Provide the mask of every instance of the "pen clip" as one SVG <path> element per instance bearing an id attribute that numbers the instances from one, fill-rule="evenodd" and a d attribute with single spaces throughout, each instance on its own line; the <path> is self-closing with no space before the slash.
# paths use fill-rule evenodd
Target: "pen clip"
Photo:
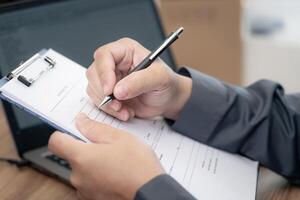
<path id="1" fill-rule="evenodd" d="M 176 30 L 177 31 L 171 33 L 167 38 L 160 46 L 160 47 L 153 52 L 150 56 L 149 58 L 150 60 L 154 60 L 166 49 L 175 41 L 179 38 L 180 34 L 184 31 L 183 27 L 180 27 L 180 28 Z"/>

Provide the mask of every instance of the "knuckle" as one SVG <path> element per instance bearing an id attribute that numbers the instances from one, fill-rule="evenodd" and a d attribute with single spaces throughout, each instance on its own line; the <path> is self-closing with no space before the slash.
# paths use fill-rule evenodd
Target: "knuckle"
<path id="1" fill-rule="evenodd" d="M 100 48 L 98 48 L 94 51 L 93 58 L 96 59 L 98 57 L 100 50 L 101 52 Z"/>
<path id="2" fill-rule="evenodd" d="M 162 81 L 163 79 L 162 84 L 164 84 L 165 85 L 170 83 L 171 81 L 171 77 L 167 74 L 166 73 L 162 75 Z"/>
<path id="3" fill-rule="evenodd" d="M 86 92 L 87 94 L 90 99 L 91 101 L 92 99 L 92 102 L 96 104 L 98 101 L 98 99 L 94 94 L 88 87 L 86 90 Z"/>
<path id="4" fill-rule="evenodd" d="M 127 56 L 131 59 L 124 59 L 122 60 L 122 64 L 124 67 L 125 68 L 129 70 L 134 66 L 132 66 L 133 64 L 133 55 L 129 55 L 131 56 Z M 134 51 L 131 50 L 127 51 L 127 52 L 131 51 L 132 52 Z M 132 54 L 131 52 L 130 54 Z"/>
<path id="5" fill-rule="evenodd" d="M 158 67 L 160 68 L 156 68 L 156 71 L 158 72 L 156 72 L 158 76 L 162 82 L 160 83 L 164 84 L 168 84 L 171 80 L 171 77 L 167 69 L 168 68 L 162 67 Z"/>
<path id="6" fill-rule="evenodd" d="M 101 106 L 101 110 L 108 114 L 113 116 L 116 117 L 116 113 L 112 111 L 112 109 L 108 106 L 110 105 L 106 105 L 102 107 Z"/>
<path id="7" fill-rule="evenodd" d="M 56 148 L 57 144 L 59 141 L 58 136 L 57 138 L 57 133 L 56 132 L 54 133 L 50 136 L 50 138 L 48 142 L 48 146 L 49 150 L 54 151 Z"/>
<path id="8" fill-rule="evenodd" d="M 54 140 L 53 135 L 51 135 L 49 140 L 48 143 L 48 148 L 51 152 L 52 151 L 55 149 L 55 144 Z"/>
<path id="9" fill-rule="evenodd" d="M 72 155 L 69 159 L 69 161 L 74 168 L 75 165 L 75 168 L 79 168 L 83 162 L 83 157 L 79 154 L 74 154 L 76 155 Z"/>
<path id="10" fill-rule="evenodd" d="M 108 43 L 98 48 L 94 51 L 94 55 L 93 56 L 95 60 L 97 59 L 101 59 L 101 57 L 104 57 L 113 47 L 114 42 L 110 42 L 112 43 Z"/>
<path id="11" fill-rule="evenodd" d="M 139 42 L 133 39 L 128 37 L 124 37 L 124 38 L 119 39 L 117 42 L 124 45 L 128 47 L 131 47 L 133 49 L 140 49 L 142 46 Z"/>
<path id="12" fill-rule="evenodd" d="M 133 39 L 128 37 L 125 37 L 120 39 L 116 42 L 118 42 L 128 47 L 131 47 L 131 49 L 136 49 L 140 50 L 145 53 L 145 54 L 151 52 L 147 49 L 141 44 L 137 41 Z"/>
<path id="13" fill-rule="evenodd" d="M 97 57 L 98 58 L 100 55 L 101 57 L 102 51 L 102 47 L 100 47 L 96 49 L 94 53 L 94 57 L 95 61 Z"/>
<path id="14" fill-rule="evenodd" d="M 135 43 L 136 41 L 128 37 L 124 37 L 118 40 L 118 41 L 122 43 Z"/>
<path id="15" fill-rule="evenodd" d="M 76 195 L 78 199 L 79 200 L 83 200 L 83 198 L 79 191 L 77 189 Z"/>
<path id="16" fill-rule="evenodd" d="M 80 185 L 80 181 L 74 173 L 75 172 L 73 172 L 70 177 L 70 183 L 76 188 L 80 188 L 81 184 Z"/>
<path id="17" fill-rule="evenodd" d="M 93 56 L 95 60 L 101 58 L 105 50 L 105 46 L 107 46 L 105 45 L 103 46 L 102 46 L 96 49 Z"/>
<path id="18" fill-rule="evenodd" d="M 83 124 L 82 128 L 81 126 L 81 131 L 86 133 L 95 132 L 97 128 L 97 123 L 94 122 L 88 119 L 87 119 L 82 122 Z"/>
<path id="19" fill-rule="evenodd" d="M 88 85 L 86 89 L 86 93 L 89 94 L 87 95 L 91 97 L 93 94 L 90 86 Z"/>
<path id="20" fill-rule="evenodd" d="M 91 78 L 92 72 L 91 67 L 87 69 L 85 75 L 86 73 L 86 76 L 89 80 Z"/>
<path id="21" fill-rule="evenodd" d="M 103 81 L 107 80 L 108 78 L 107 74 L 103 71 L 101 71 L 99 77 L 100 83 Z"/>

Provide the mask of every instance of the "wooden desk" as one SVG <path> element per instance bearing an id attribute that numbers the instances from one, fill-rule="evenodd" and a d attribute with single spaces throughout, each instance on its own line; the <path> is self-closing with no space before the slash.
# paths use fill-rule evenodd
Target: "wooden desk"
<path id="1" fill-rule="evenodd" d="M 43 174 L 29 167 L 23 167 L 19 169 L 14 166 L 4 162 L 0 162 L 0 199 L 3 200 L 75 200 L 77 199 L 75 190 L 71 187 L 53 178 Z M 0 103 L 0 157 L 18 158 L 12 139 L 10 135 L 10 131 L 7 124 L 6 118 L 4 116 L 2 107 Z"/>
<path id="2" fill-rule="evenodd" d="M 76 193 L 73 188 L 51 177 L 45 175 L 28 167 L 24 167 L 20 169 L 4 162 L 0 162 L 0 199 L 3 200 L 76 200 Z M 260 169 L 260 174 L 258 184 L 258 189 L 257 200 L 300 200 L 300 188 L 289 185 L 284 179 L 277 175 L 266 169 Z M 6 120 L 3 113 L 2 107 L 0 104 L 0 157 L 4 157 L 17 158 L 17 154 L 10 135 Z"/>

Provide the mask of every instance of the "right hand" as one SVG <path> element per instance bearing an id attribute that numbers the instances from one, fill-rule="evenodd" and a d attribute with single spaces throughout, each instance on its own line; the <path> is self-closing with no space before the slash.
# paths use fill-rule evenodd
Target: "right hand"
<path id="1" fill-rule="evenodd" d="M 126 121 L 135 116 L 142 118 L 149 118 L 157 116 L 161 116 L 175 120 L 191 94 L 192 84 L 192 79 L 180 75 L 172 71 L 161 59 L 157 59 L 152 65 L 145 69 L 132 73 L 127 76 L 129 70 L 138 65 L 150 52 L 136 41 L 126 38 L 116 41 L 105 45 L 97 49 L 94 54 L 94 61 L 87 71 L 87 76 L 89 83 L 87 89 L 88 94 L 97 107 L 106 95 L 113 93 L 116 99 L 101 108 L 103 110 L 109 114 L 121 120 Z"/>

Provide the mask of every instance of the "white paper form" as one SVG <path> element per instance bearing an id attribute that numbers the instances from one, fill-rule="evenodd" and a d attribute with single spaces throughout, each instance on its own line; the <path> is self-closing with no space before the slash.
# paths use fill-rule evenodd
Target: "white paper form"
<path id="1" fill-rule="evenodd" d="M 75 118 L 78 113 L 83 112 L 87 114 L 91 119 L 125 130 L 135 135 L 153 148 L 155 152 L 167 173 L 171 175 L 198 199 L 221 200 L 254 200 L 256 192 L 257 170 L 258 164 L 240 156 L 230 154 L 207 146 L 186 137 L 170 129 L 163 120 L 148 120 L 134 119 L 129 122 L 122 122 L 98 110 L 91 102 L 85 92 L 87 84 L 84 68 L 52 50 L 49 50 L 47 55 L 55 60 L 57 64 L 54 69 L 50 71 L 39 79 L 36 83 L 29 87 L 24 85 L 15 79 L 10 81 L 0 89 L 5 95 L 36 112 L 82 139 L 86 140 L 75 127 Z M 38 71 L 46 64 L 41 60 L 36 62 L 21 75 L 29 75 Z"/>
<path id="2" fill-rule="evenodd" d="M 153 148 L 155 152 L 167 173 L 173 177 L 195 196 L 199 199 L 220 200 L 220 199 L 227 200 L 241 199 L 246 200 L 254 200 L 256 192 L 257 170 L 258 164 L 240 156 L 229 154 L 202 144 L 186 137 L 170 129 L 163 120 L 148 120 L 134 119 L 129 122 L 122 122 L 100 111 L 94 106 L 86 95 L 82 93 L 81 100 L 81 105 L 76 112 L 83 112 L 88 115 L 91 119 L 125 130 L 135 135 Z M 59 109 L 63 110 L 66 106 L 71 104 L 71 102 L 64 102 Z M 71 118 L 68 122 L 72 124 Z"/>
<path id="3" fill-rule="evenodd" d="M 23 84 L 15 77 L 3 86 L 1 88 L 2 94 L 41 116 L 63 128 L 69 132 L 86 141 L 88 140 L 78 132 L 73 123 L 73 124 L 66 123 L 70 118 L 74 118 L 77 113 L 77 109 L 81 106 L 81 99 L 78 99 L 85 93 L 85 89 L 87 85 L 85 74 L 86 69 L 74 62 L 53 50 L 49 50 L 45 56 L 47 56 L 54 60 L 56 64 L 54 68 L 45 73 L 29 87 Z M 42 59 L 38 59 L 27 68 L 20 74 L 26 77 L 33 77 L 48 66 L 49 64 Z M 67 105 L 63 102 L 69 102 L 73 102 L 62 110 L 60 105 Z"/>
<path id="4" fill-rule="evenodd" d="M 136 135 L 151 146 L 155 151 L 166 172 L 176 179 L 180 183 L 198 199 L 221 200 L 254 200 L 256 194 L 257 170 L 258 164 L 240 156 L 230 154 L 205 145 L 188 138 L 170 129 L 163 120 L 149 121 L 135 119 L 128 123 L 120 123 L 119 128 L 124 129 Z M 198 133 L 201 134 L 201 129 Z"/>

